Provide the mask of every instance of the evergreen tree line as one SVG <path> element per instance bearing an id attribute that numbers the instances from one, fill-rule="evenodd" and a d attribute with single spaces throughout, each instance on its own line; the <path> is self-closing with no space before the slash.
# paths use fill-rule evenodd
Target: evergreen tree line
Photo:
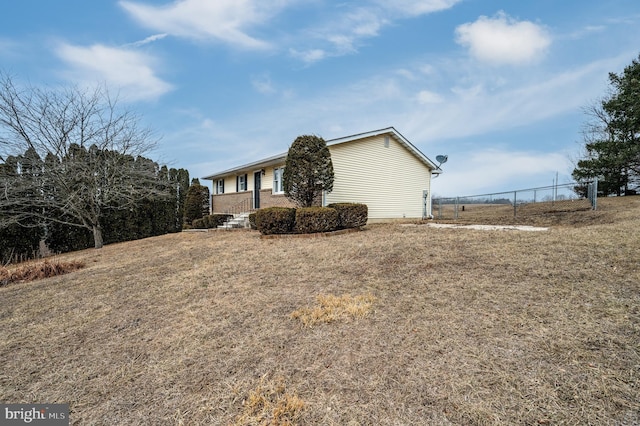
<path id="1" fill-rule="evenodd" d="M 43 244 L 51 252 L 66 252 L 94 246 L 94 236 L 90 228 L 77 222 L 78 213 L 71 210 L 74 206 L 73 197 L 77 196 L 89 203 L 96 198 L 105 198 L 110 189 L 108 184 L 113 182 L 113 176 L 104 176 L 115 172 L 113 167 L 100 168 L 99 164 L 106 163 L 120 165 L 122 170 L 140 170 L 144 175 L 153 177 L 148 197 L 142 196 L 133 202 L 113 201 L 100 206 L 100 222 L 104 243 L 120 242 L 181 231 L 182 227 L 186 196 L 189 188 L 189 172 L 184 169 L 167 168 L 143 156 L 136 157 L 109 150 L 102 150 L 93 145 L 88 149 L 73 143 L 62 157 L 48 153 L 43 160 L 32 147 L 21 155 L 8 157 L 0 165 L 0 196 L 7 200 L 20 198 L 39 201 L 12 208 L 3 208 L 0 213 L 0 260 L 4 264 L 16 259 L 34 258 L 38 255 Z M 70 178 L 64 180 L 69 187 L 56 187 L 62 180 L 53 178 L 56 173 L 70 174 Z M 92 173 L 83 173 L 76 168 L 80 165 L 89 165 Z M 22 218 L 12 223 L 11 217 Z M 130 174 L 122 179 L 135 178 Z M 59 196 L 64 196 L 68 202 L 61 200 Z M 87 193 L 87 188 L 91 188 L 92 193 Z"/>
<path id="2" fill-rule="evenodd" d="M 584 154 L 577 163 L 572 175 L 579 182 L 586 182 L 598 177 L 598 187 L 600 195 L 634 195 L 640 190 L 640 56 L 619 74 L 609 73 L 609 91 L 602 100 L 587 108 L 589 119 L 585 126 L 584 135 Z M 577 188 L 579 192 L 586 193 L 586 186 Z"/>

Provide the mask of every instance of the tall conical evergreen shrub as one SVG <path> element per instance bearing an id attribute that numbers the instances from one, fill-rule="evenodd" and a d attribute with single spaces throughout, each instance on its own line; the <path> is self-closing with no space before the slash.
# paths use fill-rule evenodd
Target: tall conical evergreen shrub
<path id="1" fill-rule="evenodd" d="M 311 207 L 315 201 L 320 199 L 323 191 L 331 192 L 333 188 L 334 172 L 330 152 L 323 138 L 311 135 L 303 135 L 296 138 L 288 151 L 283 178 L 283 184 L 285 195 L 296 204 L 301 207 Z"/>

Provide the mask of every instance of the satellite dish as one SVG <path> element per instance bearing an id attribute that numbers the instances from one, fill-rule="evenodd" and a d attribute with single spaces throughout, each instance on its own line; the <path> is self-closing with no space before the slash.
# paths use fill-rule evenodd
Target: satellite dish
<path id="1" fill-rule="evenodd" d="M 440 162 L 439 163 L 438 167 L 442 164 L 446 163 L 448 159 L 448 155 L 437 155 L 436 157 L 436 161 Z"/>

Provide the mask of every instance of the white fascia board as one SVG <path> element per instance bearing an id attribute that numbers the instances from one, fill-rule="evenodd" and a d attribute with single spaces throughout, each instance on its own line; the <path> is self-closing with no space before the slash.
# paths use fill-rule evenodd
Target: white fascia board
<path id="1" fill-rule="evenodd" d="M 279 164 L 286 160 L 287 153 L 283 153 L 285 154 L 280 154 L 257 161 L 229 169 L 204 177 L 202 179 L 209 180 L 215 180 L 226 176 L 238 174 L 241 172 L 249 172 L 253 171 L 258 168 L 266 167 Z"/>

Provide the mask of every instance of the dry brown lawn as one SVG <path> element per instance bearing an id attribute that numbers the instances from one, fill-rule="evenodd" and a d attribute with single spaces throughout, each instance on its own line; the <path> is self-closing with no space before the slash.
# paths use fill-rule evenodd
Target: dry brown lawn
<path id="1" fill-rule="evenodd" d="M 326 238 L 261 240 L 256 232 L 220 232 L 175 234 L 62 255 L 59 260 L 84 262 L 85 268 L 66 275 L 0 287 L 0 401 L 18 403 L 70 403 L 73 425 L 231 425 L 235 424 L 368 425 L 475 425 L 640 424 L 640 197 L 600 200 L 600 210 L 556 214 L 539 220 L 552 225 L 548 232 L 482 231 L 393 224 L 368 226 L 365 231 Z M 307 326 L 294 314 L 324 307 L 323 299 L 348 297 L 370 303 L 364 315 L 343 315 Z"/>

